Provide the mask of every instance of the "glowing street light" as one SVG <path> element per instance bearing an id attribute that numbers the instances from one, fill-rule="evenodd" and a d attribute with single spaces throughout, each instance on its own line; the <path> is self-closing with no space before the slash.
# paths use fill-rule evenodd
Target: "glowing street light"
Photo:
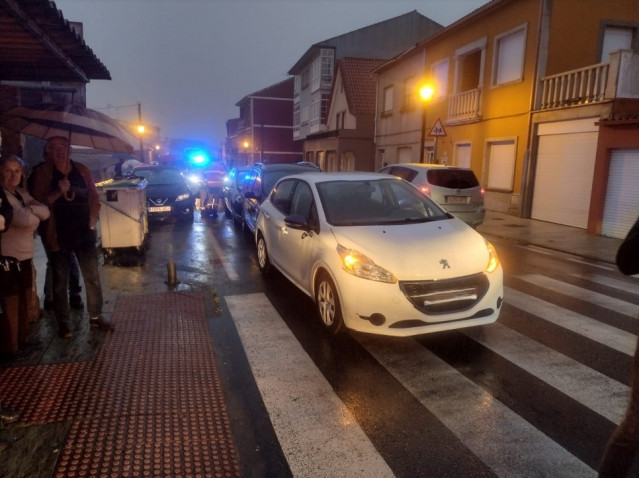
<path id="1" fill-rule="evenodd" d="M 434 93 L 434 89 L 432 85 L 428 83 L 425 83 L 419 87 L 419 97 L 420 95 L 422 113 L 421 120 L 421 130 L 420 153 L 420 163 L 424 163 L 424 149 L 425 137 L 426 115 L 426 108 L 427 104 L 432 100 Z"/>

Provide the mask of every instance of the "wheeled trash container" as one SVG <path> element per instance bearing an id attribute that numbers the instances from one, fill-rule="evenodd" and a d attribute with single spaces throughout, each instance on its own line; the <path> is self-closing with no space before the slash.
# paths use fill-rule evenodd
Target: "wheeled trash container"
<path id="1" fill-rule="evenodd" d="M 140 256 L 144 255 L 148 233 L 148 223 L 146 205 L 146 180 L 141 178 L 128 178 L 120 180 L 102 182 L 96 185 L 100 196 L 101 207 L 99 217 L 100 224 L 101 244 L 105 262 L 113 262 L 117 255 L 134 253 Z"/>

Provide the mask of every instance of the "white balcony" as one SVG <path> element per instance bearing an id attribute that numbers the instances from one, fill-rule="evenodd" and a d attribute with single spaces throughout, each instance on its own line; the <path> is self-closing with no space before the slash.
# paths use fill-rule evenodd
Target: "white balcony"
<path id="1" fill-rule="evenodd" d="M 619 50 L 611 54 L 608 62 L 593 65 L 541 78 L 541 93 L 538 106 L 538 110 L 546 110 L 599 103 L 618 98 L 639 98 L 639 89 L 637 85 L 639 78 L 639 57 L 628 50 Z"/>
<path id="2" fill-rule="evenodd" d="M 481 106 L 482 88 L 477 88 L 475 89 L 466 91 L 452 95 L 449 99 L 448 106 L 448 114 L 446 122 L 448 124 L 453 124 L 476 121 L 481 119 Z"/>

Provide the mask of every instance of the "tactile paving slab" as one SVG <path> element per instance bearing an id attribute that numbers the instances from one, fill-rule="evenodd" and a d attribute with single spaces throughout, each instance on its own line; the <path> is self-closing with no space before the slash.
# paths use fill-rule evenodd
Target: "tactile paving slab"
<path id="1" fill-rule="evenodd" d="M 137 296 L 124 296 L 119 299 L 112 317 L 117 330 L 107 334 L 95 360 L 90 362 L 11 368 L 0 371 L 0 386 L 3 391 L 3 405 L 21 411 L 23 424 L 71 421 L 69 434 L 58 460 L 55 477 L 198 477 L 239 477 L 239 467 L 227 416 L 212 343 L 206 324 L 203 296 L 196 292 L 170 292 Z"/>

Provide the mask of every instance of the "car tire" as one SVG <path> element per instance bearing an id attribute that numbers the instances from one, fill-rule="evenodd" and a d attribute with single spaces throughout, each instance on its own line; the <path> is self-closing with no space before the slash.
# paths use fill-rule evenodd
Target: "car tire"
<path id="1" fill-rule="evenodd" d="M 320 272 L 316 280 L 315 295 L 315 300 L 318 314 L 322 323 L 331 334 L 336 335 L 342 332 L 345 328 L 343 320 L 341 306 L 335 285 L 328 273 L 324 272 Z"/>
<path id="2" fill-rule="evenodd" d="M 259 269 L 262 274 L 266 274 L 270 272 L 271 268 L 271 264 L 269 259 L 267 246 L 264 238 L 261 232 L 258 236 L 256 244 L 258 264 Z"/>

